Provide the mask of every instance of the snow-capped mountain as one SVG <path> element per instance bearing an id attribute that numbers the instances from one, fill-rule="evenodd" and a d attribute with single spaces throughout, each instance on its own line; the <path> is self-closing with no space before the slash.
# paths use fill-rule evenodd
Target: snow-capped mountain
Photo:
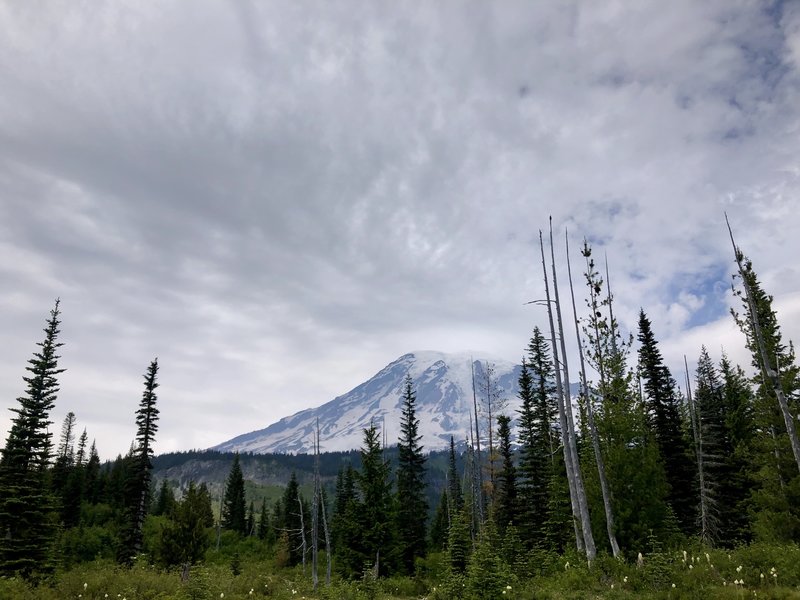
<path id="1" fill-rule="evenodd" d="M 316 420 L 319 419 L 321 452 L 359 449 L 363 441 L 363 430 L 373 421 L 382 430 L 389 445 L 396 444 L 399 436 L 403 386 L 407 374 L 411 376 L 417 400 L 416 404 L 423 446 L 426 451 L 448 448 L 451 434 L 458 441 L 464 441 L 469 434 L 471 409 L 473 405 L 473 370 L 478 403 L 484 397 L 487 364 L 493 368 L 493 386 L 507 403 L 504 413 L 515 418 L 520 404 L 517 394 L 520 366 L 506 361 L 469 355 L 425 351 L 405 354 L 385 367 L 374 376 L 349 392 L 315 408 L 307 409 L 284 418 L 264 429 L 238 436 L 213 448 L 218 450 L 260 453 L 305 453 L 311 451 Z"/>

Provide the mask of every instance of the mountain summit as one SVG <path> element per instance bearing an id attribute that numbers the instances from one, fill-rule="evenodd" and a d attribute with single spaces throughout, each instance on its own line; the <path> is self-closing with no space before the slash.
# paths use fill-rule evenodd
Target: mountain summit
<path id="1" fill-rule="evenodd" d="M 515 418 L 520 403 L 517 383 L 521 367 L 505 361 L 462 354 L 448 354 L 430 351 L 406 353 L 385 367 L 370 379 L 348 392 L 316 408 L 307 409 L 284 418 L 264 429 L 241 435 L 216 446 L 214 450 L 262 453 L 307 453 L 312 451 L 313 436 L 316 420 L 319 419 L 321 452 L 359 449 L 363 440 L 363 430 L 373 421 L 383 430 L 388 445 L 396 444 L 399 436 L 403 384 L 407 374 L 411 376 L 416 396 L 417 417 L 421 420 L 419 430 L 425 451 L 446 449 L 451 435 L 458 441 L 464 441 L 469 436 L 470 414 L 473 404 L 472 370 L 479 406 L 485 395 L 487 365 L 493 369 L 492 386 L 507 403 L 504 413 Z"/>

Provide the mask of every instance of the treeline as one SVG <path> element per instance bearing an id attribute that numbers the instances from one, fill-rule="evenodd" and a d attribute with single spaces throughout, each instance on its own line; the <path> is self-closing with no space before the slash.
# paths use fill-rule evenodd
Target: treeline
<path id="1" fill-rule="evenodd" d="M 445 553 L 453 581 L 481 585 L 501 570 L 534 576 L 544 557 L 579 551 L 591 565 L 599 551 L 630 560 L 691 542 L 726 547 L 758 541 L 795 544 L 800 538 L 800 455 L 796 427 L 800 379 L 793 346 L 783 341 L 771 298 L 763 289 L 750 263 L 734 245 L 742 310 L 731 311 L 747 341 L 756 375 L 749 376 L 723 354 L 717 362 L 701 347 L 695 373 L 684 373 L 680 386 L 665 364 L 651 320 L 641 309 L 636 333 L 624 334 L 616 319 L 608 274 L 600 275 L 588 243 L 583 246 L 586 315 L 579 318 L 569 261 L 570 304 L 561 304 L 551 232 L 549 264 L 541 242 L 549 331 L 535 328 L 523 356 L 518 388 L 522 408 L 510 415 L 490 368 L 476 395 L 466 450 L 457 452 L 453 439 L 444 468 L 421 448 L 413 382 L 407 377 L 403 391 L 401 433 L 396 449 L 383 449 L 376 426 L 366 428 L 359 453 L 291 457 L 311 478 L 301 485 L 293 472 L 278 502 L 257 504 L 245 491 L 242 457 L 234 456 L 219 504 L 204 482 L 182 481 L 176 496 L 167 478 L 153 486 L 153 445 L 157 429 L 157 360 L 148 366 L 136 422 L 137 437 L 127 456 L 102 466 L 85 430 L 78 437 L 75 415 L 67 415 L 57 448 L 53 450 L 48 418 L 58 393 L 59 301 L 47 321 L 45 336 L 27 367 L 26 392 L 20 399 L 0 462 L 0 573 L 36 576 L 63 565 L 104 556 L 129 565 L 141 555 L 164 566 L 183 565 L 184 576 L 214 548 L 233 548 L 232 569 L 236 570 L 236 547 L 256 549 L 282 567 L 309 563 L 316 583 L 321 562 L 345 578 L 415 573 L 424 567 L 427 553 Z M 223 454 L 202 452 L 156 458 L 164 471 L 190 458 L 228 460 Z M 570 365 L 581 384 L 574 415 Z M 577 364 L 569 365 L 566 339 L 574 334 Z M 335 474 L 333 497 L 322 481 Z"/>

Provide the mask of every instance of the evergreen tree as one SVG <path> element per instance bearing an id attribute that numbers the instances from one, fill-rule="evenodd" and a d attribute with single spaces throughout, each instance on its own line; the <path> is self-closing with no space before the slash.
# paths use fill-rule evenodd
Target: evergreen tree
<path id="1" fill-rule="evenodd" d="M 401 568 L 407 574 L 413 574 L 415 558 L 424 556 L 426 549 L 426 516 L 428 512 L 428 506 L 425 494 L 425 459 L 420 442 L 422 436 L 418 433 L 419 421 L 416 416 L 416 398 L 412 385 L 411 377 L 407 375 L 405 380 L 401 421 L 401 434 L 398 442 L 397 503 L 396 524 L 398 535 L 397 541 Z"/>
<path id="2" fill-rule="evenodd" d="M 52 470 L 52 484 L 53 492 L 58 496 L 62 496 L 70 470 L 74 464 L 74 441 L 75 437 L 74 432 L 76 418 L 74 413 L 70 411 L 67 414 L 62 425 L 60 441 L 56 451 L 54 464 Z"/>
<path id="3" fill-rule="evenodd" d="M 223 500 L 221 520 L 222 527 L 236 532 L 243 535 L 247 532 L 245 491 L 244 480 L 240 464 L 238 451 L 234 456 L 233 463 L 226 484 Z"/>
<path id="4" fill-rule="evenodd" d="M 450 567 L 453 572 L 462 573 L 466 571 L 469 560 L 472 543 L 470 532 L 470 516 L 464 511 L 460 511 L 453 515 L 452 514 L 451 523 L 448 534 L 448 551 Z"/>
<path id="5" fill-rule="evenodd" d="M 156 516 L 164 515 L 169 517 L 176 503 L 172 489 L 166 478 L 162 480 L 155 504 L 153 508 L 152 514 Z"/>
<path id="6" fill-rule="evenodd" d="M 532 540 L 534 546 L 563 554 L 574 542 L 574 536 L 573 515 L 570 507 L 568 484 L 566 476 L 566 468 L 562 452 L 554 456 L 554 461 L 550 477 L 546 484 L 546 518 L 541 526 L 542 534 Z"/>
<path id="7" fill-rule="evenodd" d="M 456 457 L 454 439 L 451 434 L 448 460 L 447 483 L 447 487 L 446 492 L 449 504 L 448 515 L 461 510 L 463 508 L 464 502 L 462 491 L 461 482 L 456 466 Z"/>
<path id="8" fill-rule="evenodd" d="M 588 402 L 599 401 L 595 414 L 610 495 L 613 500 L 614 533 L 621 549 L 631 551 L 635 548 L 646 548 L 651 535 L 661 540 L 673 533 L 674 522 L 668 503 L 668 486 L 657 443 L 649 428 L 645 407 L 633 385 L 633 372 L 628 369 L 627 361 L 632 341 L 632 335 L 624 339 L 619 332 L 619 326 L 611 311 L 613 296 L 607 290 L 603 299 L 604 282 L 597 270 L 589 247 L 585 244 L 583 253 L 587 260 L 586 282 L 589 293 L 587 304 L 589 314 L 583 330 L 587 341 L 586 356 L 589 363 L 599 375 L 599 381 Z M 600 512 L 602 501 L 597 471 L 589 470 L 587 476 L 587 484 L 593 491 L 593 512 Z"/>
<path id="9" fill-rule="evenodd" d="M 516 468 L 513 463 L 510 435 L 510 418 L 506 415 L 498 415 L 497 419 L 498 427 L 498 436 L 500 460 L 500 469 L 497 475 L 497 489 L 495 503 L 495 518 L 500 532 L 504 532 L 509 525 L 515 525 L 517 521 L 517 497 Z"/>
<path id="10" fill-rule="evenodd" d="M 547 341 L 537 326 L 528 346 L 528 359 L 523 358 L 518 384 L 521 407 L 519 413 L 519 473 L 518 491 L 519 501 L 519 527 L 523 538 L 529 546 L 543 546 L 545 539 L 545 525 L 548 521 L 549 487 L 557 454 L 552 425 L 555 420 L 556 407 L 553 365 L 549 355 Z"/>
<path id="11" fill-rule="evenodd" d="M 447 489 L 443 489 L 438 503 L 433 521 L 432 521 L 429 534 L 431 546 L 434 550 L 441 550 L 447 547 L 448 532 L 453 512 Z"/>
<path id="12" fill-rule="evenodd" d="M 84 466 L 86 459 L 86 447 L 88 439 L 86 427 L 83 431 L 79 437 L 77 450 L 75 456 L 75 464 L 78 466 Z"/>
<path id="13" fill-rule="evenodd" d="M 158 426 L 159 411 L 156 407 L 157 397 L 155 390 L 159 385 L 156 380 L 158 372 L 157 359 L 153 359 L 145 375 L 145 387 L 136 416 L 137 432 L 135 440 L 136 444 L 131 453 L 130 467 L 125 483 L 125 489 L 127 502 L 125 523 L 117 559 L 128 565 L 136 555 L 141 552 L 143 539 L 143 526 L 148 507 L 152 468 L 153 444 Z"/>
<path id="14" fill-rule="evenodd" d="M 714 545 L 720 540 L 720 519 L 726 511 L 723 487 L 728 474 L 724 456 L 731 449 L 724 425 L 724 409 L 722 387 L 715 367 L 704 345 L 698 360 L 695 383 L 694 402 L 698 426 L 698 444 L 697 451 L 702 457 L 704 476 L 700 488 L 700 534 L 703 541 L 710 545 Z"/>
<path id="15" fill-rule="evenodd" d="M 728 508 L 721 531 L 722 539 L 732 546 L 738 543 L 748 542 L 752 539 L 751 522 L 750 497 L 752 490 L 757 488 L 756 475 L 754 468 L 754 443 L 757 432 L 753 404 L 754 399 L 752 390 L 742 369 L 732 365 L 727 356 L 723 355 L 718 370 L 722 382 L 724 422 L 730 445 L 730 453 L 725 457 L 728 464 L 728 477 L 724 492 L 726 496 Z"/>
<path id="16" fill-rule="evenodd" d="M 170 522 L 162 529 L 160 548 L 160 555 L 162 563 L 166 565 L 192 565 L 202 560 L 211 542 L 209 529 L 206 525 L 206 513 L 211 507 L 206 496 L 195 486 L 194 482 L 190 482 L 183 498 L 174 507 Z"/>
<path id="17" fill-rule="evenodd" d="M 256 532 L 256 526 L 255 515 L 254 502 L 251 500 L 248 508 L 246 520 L 246 536 L 254 536 Z"/>
<path id="18" fill-rule="evenodd" d="M 303 504 L 300 494 L 296 475 L 293 471 L 284 492 L 281 504 L 283 510 L 282 519 L 279 523 L 279 529 L 286 533 L 289 546 L 289 565 L 293 566 L 303 562 L 303 538 L 305 534 L 304 527 L 310 520 L 305 518 L 305 514 L 301 515 Z"/>
<path id="19" fill-rule="evenodd" d="M 332 546 L 336 557 L 337 570 L 345 577 L 350 578 L 361 576 L 363 567 L 362 554 L 360 544 L 361 516 L 361 507 L 356 488 L 356 474 L 349 462 L 338 474 L 331 527 Z"/>
<path id="20" fill-rule="evenodd" d="M 202 512 L 203 525 L 208 528 L 213 527 L 215 522 L 212 506 L 212 501 L 210 492 L 205 482 L 204 482 L 199 485 L 198 492 L 200 499 L 198 502 L 199 506 L 203 509 Z"/>
<path id="21" fill-rule="evenodd" d="M 360 518 L 361 528 L 357 546 L 361 556 L 361 567 L 370 565 L 376 567 L 379 574 L 387 573 L 392 563 L 392 552 L 395 548 L 392 513 L 393 512 L 391 472 L 389 462 L 384 458 L 379 439 L 379 432 L 372 422 L 364 431 L 364 444 L 361 450 L 362 469 L 356 476 L 361 499 L 360 507 Z"/>
<path id="22" fill-rule="evenodd" d="M 275 533 L 270 520 L 266 499 L 262 500 L 260 512 L 260 517 L 258 523 L 257 535 L 260 540 L 264 541 L 270 546 L 274 544 L 275 540 Z"/>
<path id="23" fill-rule="evenodd" d="M 50 412 L 54 406 L 59 388 L 57 376 L 65 370 L 58 367 L 58 348 L 63 345 L 57 341 L 59 330 L 59 300 L 57 300 L 44 329 L 45 337 L 29 361 L 26 369 L 31 375 L 22 377 L 26 384 L 25 395 L 17 399 L 20 407 L 10 409 L 14 414 L 11 429 L 0 459 L 0 573 L 7 574 L 21 573 L 27 576 L 50 568 L 51 547 L 54 537 L 53 499 L 48 486 L 46 470 L 51 454 L 51 434 L 48 430 Z"/>
<path id="24" fill-rule="evenodd" d="M 754 405 L 754 418 L 758 434 L 753 442 L 756 488 L 753 494 L 753 533 L 758 540 L 783 542 L 800 540 L 800 459 L 797 455 L 797 419 L 791 416 L 800 413 L 800 368 L 797 363 L 793 344 L 784 342 L 777 315 L 772 306 L 774 298 L 765 292 L 749 260 L 736 248 L 736 257 L 740 266 L 739 275 L 746 289 L 737 293 L 742 299 L 744 315 L 732 309 L 733 318 L 747 338 L 747 347 L 752 355 L 752 364 L 758 371 L 752 382 L 755 389 Z"/>
<path id="25" fill-rule="evenodd" d="M 95 442 L 93 440 L 90 450 L 85 472 L 84 491 L 86 501 L 90 504 L 97 504 L 100 500 L 102 485 L 100 461 Z"/>
<path id="26" fill-rule="evenodd" d="M 684 532 L 689 533 L 694 530 L 696 513 L 696 508 L 694 485 L 694 475 L 688 442 L 685 436 L 681 416 L 679 396 L 676 392 L 676 385 L 668 368 L 664 365 L 662 356 L 653 333 L 651 323 L 644 311 L 640 310 L 638 339 L 641 345 L 639 349 L 639 372 L 644 393 L 643 400 L 650 428 L 658 445 L 669 487 L 668 501 Z"/>

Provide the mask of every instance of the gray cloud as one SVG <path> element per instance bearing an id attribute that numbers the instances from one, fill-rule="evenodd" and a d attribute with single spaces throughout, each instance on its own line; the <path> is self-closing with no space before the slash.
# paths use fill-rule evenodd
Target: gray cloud
<path id="1" fill-rule="evenodd" d="M 608 3 L 451 2 L 383 7 L 371 2 L 325 3 L 118 3 L 103 6 L 7 4 L 0 6 L 0 343 L 0 406 L 10 407 L 22 390 L 21 374 L 54 297 L 63 297 L 64 376 L 55 421 L 73 409 L 106 456 L 125 451 L 131 440 L 142 375 L 152 356 L 162 361 L 160 451 L 210 445 L 346 391 L 403 352 L 420 348 L 483 350 L 513 360 L 520 355 L 533 326 L 545 316 L 523 302 L 543 295 L 537 258 L 537 231 L 552 213 L 558 233 L 569 227 L 574 251 L 584 236 L 609 257 L 620 317 L 633 330 L 639 306 L 647 308 L 672 365 L 697 354 L 700 342 L 746 362 L 739 335 L 725 313 L 732 262 L 721 212 L 729 211 L 739 240 L 782 309 L 787 333 L 797 338 L 800 292 L 794 259 L 798 254 L 800 11 L 786 3 L 719 2 L 637 3 L 635 8 Z"/>

